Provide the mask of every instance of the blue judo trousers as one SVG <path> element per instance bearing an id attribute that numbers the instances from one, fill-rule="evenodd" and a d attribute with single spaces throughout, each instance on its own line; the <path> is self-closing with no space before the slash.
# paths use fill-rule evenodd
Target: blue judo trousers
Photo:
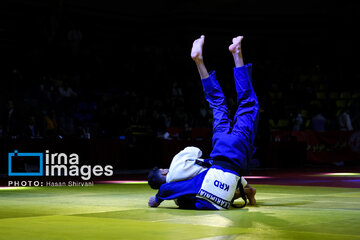
<path id="1" fill-rule="evenodd" d="M 203 189 L 204 181 L 209 171 L 218 171 L 239 176 L 243 174 L 247 168 L 247 163 L 251 158 L 255 148 L 253 146 L 255 135 L 257 130 L 258 114 L 259 107 L 257 98 L 251 83 L 252 73 L 252 65 L 248 64 L 238 68 L 234 68 L 234 74 L 238 108 L 232 121 L 229 116 L 229 112 L 226 104 L 225 97 L 218 82 L 214 71 L 210 72 L 210 76 L 202 81 L 205 97 L 209 105 L 213 112 L 213 137 L 212 139 L 213 149 L 210 155 L 210 161 L 214 166 L 191 179 L 179 182 L 174 182 L 163 184 L 160 188 L 156 198 L 158 204 L 164 200 L 177 199 L 181 208 L 210 209 L 216 210 L 229 208 L 230 201 Z M 221 187 L 228 186 L 224 183 Z"/>
<path id="2" fill-rule="evenodd" d="M 210 72 L 209 78 L 202 80 L 206 99 L 209 103 L 210 107 L 213 112 L 213 140 L 212 138 L 213 148 L 210 157 L 214 159 L 220 159 L 220 161 L 230 161 L 240 173 L 245 172 L 247 168 L 247 163 L 251 158 L 255 150 L 253 143 L 254 143 L 255 135 L 257 131 L 258 115 L 259 107 L 257 97 L 254 91 L 251 83 L 252 71 L 252 65 L 249 64 L 239 68 L 234 68 L 235 85 L 237 94 L 237 102 L 238 108 L 235 114 L 233 122 L 229 117 L 229 112 L 225 101 L 225 97 L 216 78 L 215 72 Z"/>

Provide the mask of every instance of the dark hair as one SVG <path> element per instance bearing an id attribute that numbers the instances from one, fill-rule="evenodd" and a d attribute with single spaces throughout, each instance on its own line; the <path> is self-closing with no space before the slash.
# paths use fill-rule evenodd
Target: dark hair
<path id="1" fill-rule="evenodd" d="M 160 187 L 164 182 L 164 181 L 160 174 L 159 169 L 158 167 L 154 167 L 149 173 L 148 178 L 148 182 L 149 186 L 153 189 L 159 189 Z"/>

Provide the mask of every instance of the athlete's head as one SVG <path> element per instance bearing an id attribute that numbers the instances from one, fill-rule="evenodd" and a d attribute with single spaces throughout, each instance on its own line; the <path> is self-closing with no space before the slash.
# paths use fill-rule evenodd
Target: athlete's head
<path id="1" fill-rule="evenodd" d="M 161 185 L 165 183 L 166 181 L 166 176 L 168 173 L 168 169 L 159 169 L 158 167 L 154 167 L 149 173 L 148 178 L 148 183 L 152 189 L 159 189 Z"/>

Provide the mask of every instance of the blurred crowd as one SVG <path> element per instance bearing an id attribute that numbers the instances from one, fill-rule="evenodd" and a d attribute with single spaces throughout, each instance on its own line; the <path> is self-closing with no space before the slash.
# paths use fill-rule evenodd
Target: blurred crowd
<path id="1" fill-rule="evenodd" d="M 81 75 L 45 75 L 32 86 L 27 88 L 22 88 L 22 83 L 27 81 L 27 76 L 17 69 L 12 71 L 8 80 L 8 86 L 16 85 L 17 98 L 2 98 L 1 110 L 0 136 L 12 138 L 59 138 L 66 137 L 89 138 L 112 138 L 125 139 L 134 135 L 150 135 L 161 138 L 191 138 L 191 129 L 202 128 L 211 129 L 212 114 L 204 99 L 200 83 L 190 85 L 188 80 L 180 84 L 175 80 L 163 89 L 161 94 L 155 94 L 142 88 L 137 91 L 124 88 L 121 84 L 95 84 L 91 87 L 82 85 Z M 259 137 L 262 138 L 274 130 L 298 131 L 305 130 L 323 131 L 330 130 L 359 130 L 359 93 L 357 89 L 342 88 L 333 88 L 317 67 L 309 74 L 300 73 L 287 83 L 266 79 L 268 86 L 264 86 L 264 82 L 259 81 L 254 83 L 260 103 L 260 110 Z M 230 110 L 236 109 L 236 103 L 231 96 L 227 101 Z M 230 91 L 231 86 L 225 86 L 224 91 Z M 2 89 L 7 92 L 12 89 Z"/>
<path id="2" fill-rule="evenodd" d="M 345 131 L 360 130 L 360 109 L 359 105 L 360 95 L 360 91 L 347 81 L 341 80 L 341 78 L 332 76 L 323 72 L 319 65 L 316 65 L 308 71 L 300 72 L 288 81 L 280 82 L 272 82 L 266 94 L 268 100 L 267 106 L 270 130 L 284 130 L 299 131 L 303 130 L 324 131 L 338 130 Z"/>
<path id="3" fill-rule="evenodd" d="M 211 113 L 206 105 L 204 100 L 200 100 L 202 95 L 196 96 L 197 100 L 190 96 L 185 100 L 182 88 L 174 81 L 162 95 L 151 95 L 142 89 L 135 91 L 124 89 L 121 84 L 97 85 L 89 89 L 77 83 L 76 78 L 80 76 L 59 75 L 55 76 L 43 76 L 37 85 L 27 88 L 20 87 L 22 82 L 28 79 L 18 70 L 14 70 L 8 81 L 16 81 L 16 98 L 2 98 L 1 111 L 0 136 L 12 138 L 46 138 L 50 137 L 61 138 L 66 137 L 89 138 L 117 138 L 124 139 L 132 135 L 149 135 L 160 137 L 170 138 L 167 129 L 172 127 L 179 128 L 177 134 L 181 134 L 182 130 L 194 127 L 206 128 L 211 127 Z"/>

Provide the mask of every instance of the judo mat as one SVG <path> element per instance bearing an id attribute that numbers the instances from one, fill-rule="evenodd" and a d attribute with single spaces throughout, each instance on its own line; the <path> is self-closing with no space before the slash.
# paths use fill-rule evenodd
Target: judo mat
<path id="1" fill-rule="evenodd" d="M 207 239 L 211 240 L 230 239 L 360 239 L 360 172 L 336 172 L 332 173 L 316 172 L 304 172 L 302 173 L 291 173 L 267 174 L 263 176 L 251 176 L 246 179 L 257 189 L 257 204 L 240 209 L 232 209 L 225 211 L 179 210 L 173 201 L 165 201 L 157 208 L 148 208 L 147 203 L 149 197 L 156 194 L 155 190 L 150 189 L 144 181 L 110 181 L 97 183 L 93 186 L 85 187 L 31 187 L 19 188 L 0 187 L 0 239 L 47 239 L 89 239 L 164 239 L 168 240 L 183 239 Z"/>

